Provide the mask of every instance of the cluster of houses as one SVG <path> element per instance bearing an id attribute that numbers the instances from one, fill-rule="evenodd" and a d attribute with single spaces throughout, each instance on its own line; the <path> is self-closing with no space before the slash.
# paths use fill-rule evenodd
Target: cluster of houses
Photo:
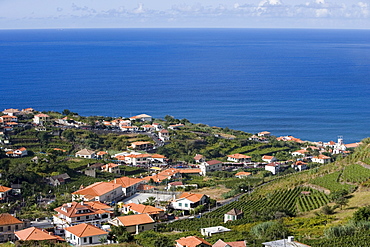
<path id="1" fill-rule="evenodd" d="M 129 201 L 117 203 L 123 216 L 114 217 L 114 209 L 111 205 L 112 202 L 118 202 L 125 198 L 135 195 L 138 191 L 146 189 L 148 178 L 141 179 L 139 178 L 121 177 L 108 182 L 98 182 L 82 188 L 72 193 L 72 201 L 54 209 L 55 213 L 53 216 L 53 232 L 48 232 L 44 229 L 29 225 L 8 214 L 4 214 L 0 215 L 0 242 L 19 240 L 48 240 L 57 242 L 66 241 L 74 245 L 88 245 L 101 243 L 102 239 L 106 239 L 111 225 L 118 226 L 125 226 L 127 231 L 133 234 L 137 234 L 143 231 L 154 229 L 157 221 L 167 219 L 167 209 L 171 209 L 184 211 L 193 209 L 200 205 L 204 205 L 209 203 L 209 197 L 203 194 L 190 193 L 186 192 L 173 197 L 165 204 L 161 206 L 159 204 L 154 206 L 146 204 L 134 203 Z M 171 171 L 163 171 L 162 174 L 168 178 L 174 176 L 180 176 L 179 172 Z M 5 196 L 11 189 L 0 185 L 0 196 Z"/>

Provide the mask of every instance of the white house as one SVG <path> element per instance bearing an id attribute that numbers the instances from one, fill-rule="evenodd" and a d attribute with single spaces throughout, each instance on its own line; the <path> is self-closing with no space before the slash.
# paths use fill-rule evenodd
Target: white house
<path id="1" fill-rule="evenodd" d="M 235 177 L 242 179 L 240 178 L 245 178 L 252 175 L 252 173 L 250 172 L 246 172 L 242 171 L 237 173 L 236 172 Z"/>
<path id="2" fill-rule="evenodd" d="M 208 201 L 208 196 L 207 196 L 204 194 L 198 194 L 185 192 L 181 194 L 180 197 L 171 203 L 171 207 L 174 209 L 179 210 L 190 210 L 196 208 L 197 206 L 206 204 Z"/>
<path id="3" fill-rule="evenodd" d="M 303 171 L 301 170 L 306 170 L 308 168 L 307 163 L 305 163 L 301 161 L 298 161 L 296 162 L 290 166 L 296 170 Z"/>
<path id="4" fill-rule="evenodd" d="M 95 226 L 89 224 L 83 223 L 81 224 L 69 227 L 65 229 L 65 237 L 67 241 L 73 245 L 78 246 L 86 245 L 101 244 L 101 239 L 105 238 L 109 235 L 108 234 L 107 232 Z"/>
<path id="5" fill-rule="evenodd" d="M 210 161 L 202 162 L 199 166 L 200 169 L 203 176 L 206 176 L 207 172 L 220 171 L 222 171 L 222 162 L 217 160 L 212 160 Z"/>
<path id="6" fill-rule="evenodd" d="M 1 112 L 6 115 L 13 116 L 20 115 L 21 112 L 17 109 L 9 108 L 11 109 L 3 109 L 5 110 Z"/>
<path id="7" fill-rule="evenodd" d="M 128 154 L 130 155 L 126 155 L 124 158 L 125 163 L 128 164 L 135 166 L 146 166 L 150 160 L 148 159 L 152 157 L 151 156 L 150 154 Z"/>
<path id="8" fill-rule="evenodd" d="M 149 230 L 153 230 L 155 225 L 155 221 L 147 214 L 133 214 L 135 215 L 130 215 L 117 217 L 108 222 L 111 224 L 117 226 L 125 226 L 127 231 L 131 233 L 137 234 L 144 231 Z"/>
<path id="9" fill-rule="evenodd" d="M 175 130 L 179 129 L 185 126 L 184 124 L 177 124 L 173 125 L 170 125 L 169 124 L 168 129 Z"/>
<path id="10" fill-rule="evenodd" d="M 139 130 L 139 127 L 137 126 L 132 126 L 120 125 L 119 127 L 121 131 L 126 132 L 134 132 Z"/>
<path id="11" fill-rule="evenodd" d="M 224 223 L 226 223 L 228 221 L 232 221 L 240 219 L 242 219 L 244 215 L 243 211 L 238 209 L 232 208 L 234 209 L 232 209 L 226 213 L 224 215 Z"/>
<path id="12" fill-rule="evenodd" d="M 331 158 L 327 156 L 319 154 L 321 155 L 312 157 L 311 161 L 315 163 L 319 163 L 324 164 L 329 163 L 331 160 Z"/>
<path id="13" fill-rule="evenodd" d="M 270 163 L 266 165 L 265 166 L 265 170 L 268 171 L 272 172 L 273 176 L 274 175 L 278 172 L 280 168 L 280 164 L 278 163 Z"/>
<path id="14" fill-rule="evenodd" d="M 206 161 L 205 157 L 204 156 L 200 154 L 196 154 L 194 158 L 195 162 L 197 163 L 201 163 Z"/>
<path id="15" fill-rule="evenodd" d="M 142 114 L 128 118 L 132 121 L 136 121 L 134 120 L 139 121 L 146 122 L 150 122 L 152 121 L 152 117 L 146 114 Z"/>
<path id="16" fill-rule="evenodd" d="M 242 154 L 237 153 L 237 154 L 228 155 L 227 158 L 228 156 L 227 160 L 232 162 L 243 163 L 250 163 L 251 161 L 251 156 L 247 156 Z"/>
<path id="17" fill-rule="evenodd" d="M 117 185 L 120 185 L 122 189 L 123 196 L 128 197 L 134 195 L 137 191 L 140 184 L 146 184 L 146 181 L 142 179 L 138 178 L 124 177 L 120 177 L 122 178 L 117 178 L 111 181 L 111 183 L 113 183 Z"/>
<path id="18" fill-rule="evenodd" d="M 273 156 L 264 155 L 262 158 L 262 160 L 269 163 L 277 161 L 277 159 Z"/>
<path id="19" fill-rule="evenodd" d="M 158 135 L 159 139 L 163 141 L 164 142 L 168 141 L 170 138 L 169 132 L 167 130 L 163 129 L 159 131 Z"/>
<path id="20" fill-rule="evenodd" d="M 13 150 L 8 150 L 6 153 L 7 156 L 10 157 L 23 157 L 28 155 L 28 152 L 26 148 L 24 147 L 21 148 Z"/>
<path id="21" fill-rule="evenodd" d="M 295 241 L 293 236 L 289 236 L 288 239 L 284 239 L 273 241 L 263 243 L 261 244 L 265 246 L 263 247 L 275 247 L 279 246 L 290 247 L 309 247 L 311 246 Z"/>
<path id="22" fill-rule="evenodd" d="M 46 114 L 41 113 L 36 115 L 35 115 L 33 119 L 33 121 L 35 124 L 39 124 L 42 125 L 47 122 L 50 121 L 50 116 Z"/>
<path id="23" fill-rule="evenodd" d="M 110 219 L 111 207 L 102 203 L 98 202 L 69 202 L 71 203 L 66 203 L 59 207 L 54 209 L 58 214 L 53 215 L 53 220 L 54 224 L 59 226 L 63 228 L 83 223 L 100 224 L 106 222 Z"/>
<path id="24" fill-rule="evenodd" d="M 201 228 L 200 231 L 203 236 L 209 236 L 209 237 L 215 234 L 227 232 L 231 231 L 231 229 L 229 229 L 223 226 L 217 226 L 213 227 Z"/>
<path id="25" fill-rule="evenodd" d="M 157 123 L 153 123 L 152 125 L 154 126 L 156 131 L 159 131 L 163 129 L 163 126 L 161 124 Z"/>
<path id="26" fill-rule="evenodd" d="M 263 132 L 259 132 L 258 135 L 258 136 L 262 137 L 266 137 L 270 136 L 271 133 L 267 131 L 261 131 Z"/>
<path id="27" fill-rule="evenodd" d="M 89 150 L 85 148 L 86 149 L 79 150 L 81 151 L 76 152 L 75 157 L 85 158 L 89 158 L 92 159 L 96 157 L 96 153 L 94 151 L 90 150 Z"/>
<path id="28" fill-rule="evenodd" d="M 121 185 L 109 182 L 97 182 L 93 184 L 72 193 L 72 200 L 75 201 L 81 200 L 86 201 L 93 201 L 108 202 L 117 201 L 117 200 L 122 198 L 123 197 L 123 193 Z"/>
<path id="29" fill-rule="evenodd" d="M 307 150 L 303 149 L 299 150 L 298 150 L 291 153 L 292 156 L 297 157 L 302 157 L 307 156 L 305 155 L 309 152 Z"/>

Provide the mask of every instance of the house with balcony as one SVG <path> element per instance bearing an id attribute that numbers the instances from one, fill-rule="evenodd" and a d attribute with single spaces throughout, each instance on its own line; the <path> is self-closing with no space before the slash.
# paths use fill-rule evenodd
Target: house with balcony
<path id="1" fill-rule="evenodd" d="M 109 206 L 105 205 L 107 207 L 100 207 L 102 205 L 94 206 L 93 202 L 88 203 L 86 202 L 69 202 L 71 203 L 66 203 L 59 207 L 54 209 L 57 213 L 53 217 L 54 224 L 63 228 L 83 223 L 89 223 L 99 225 L 109 221 L 111 212 Z"/>
<path id="2" fill-rule="evenodd" d="M 163 129 L 159 131 L 158 134 L 159 139 L 163 141 L 164 142 L 165 142 L 169 141 L 170 137 L 169 131 L 165 129 Z"/>
<path id="3" fill-rule="evenodd" d="M 201 170 L 201 174 L 204 176 L 206 176 L 208 172 L 218 171 L 222 171 L 222 162 L 217 160 L 212 160 L 210 161 L 202 162 L 199 166 L 199 167 Z"/>
<path id="4" fill-rule="evenodd" d="M 196 208 L 197 206 L 207 204 L 209 200 L 208 196 L 204 194 L 198 194 L 194 193 L 184 192 L 179 197 L 179 198 L 171 202 L 171 207 L 176 210 L 185 210 L 187 211 Z"/>
<path id="5" fill-rule="evenodd" d="M 2 111 L 3 114 L 11 116 L 16 116 L 21 114 L 21 112 L 17 109 L 10 108 L 8 109 L 4 109 L 4 111 Z"/>
<path id="6" fill-rule="evenodd" d="M 50 121 L 50 116 L 46 114 L 41 113 L 36 115 L 35 115 L 33 119 L 33 122 L 38 125 L 44 125 L 45 123 Z"/>

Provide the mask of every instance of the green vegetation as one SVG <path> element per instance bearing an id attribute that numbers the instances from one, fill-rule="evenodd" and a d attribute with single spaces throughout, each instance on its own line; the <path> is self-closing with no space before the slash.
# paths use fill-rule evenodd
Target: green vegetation
<path id="1" fill-rule="evenodd" d="M 315 184 L 328 189 L 331 191 L 345 190 L 352 191 L 354 190 L 356 186 L 340 182 L 340 178 L 342 174 L 341 170 L 337 172 L 335 172 L 319 177 L 318 177 L 310 181 L 310 183 Z"/>

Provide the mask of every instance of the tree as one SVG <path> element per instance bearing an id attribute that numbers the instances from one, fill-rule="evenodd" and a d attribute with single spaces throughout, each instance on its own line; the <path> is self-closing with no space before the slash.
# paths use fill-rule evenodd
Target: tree
<path id="1" fill-rule="evenodd" d="M 63 115 L 67 115 L 66 116 L 71 114 L 71 111 L 67 109 L 64 109 L 62 112 Z"/>
<path id="2" fill-rule="evenodd" d="M 127 232 L 127 230 L 125 226 L 111 226 L 111 232 L 109 232 L 108 237 L 109 241 L 110 240 L 118 241 L 119 243 L 128 242 L 132 241 L 133 239 L 131 233 Z"/>
<path id="3" fill-rule="evenodd" d="M 353 219 L 355 222 L 366 221 L 370 220 L 370 206 L 365 206 L 367 207 L 362 207 L 357 210 L 353 215 Z"/>
<path id="4" fill-rule="evenodd" d="M 172 247 L 174 246 L 174 242 L 172 241 L 167 237 L 163 235 L 159 235 L 154 241 L 154 243 L 153 243 L 155 247 Z"/>

